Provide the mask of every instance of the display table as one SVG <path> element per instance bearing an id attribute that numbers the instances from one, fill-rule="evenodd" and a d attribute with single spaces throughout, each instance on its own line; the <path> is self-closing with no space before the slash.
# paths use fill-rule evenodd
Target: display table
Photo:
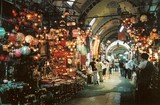
<path id="1" fill-rule="evenodd" d="M 36 88 L 33 88 L 31 84 L 30 85 L 26 83 L 20 82 L 9 82 L 5 84 L 0 84 L 0 95 L 3 104 L 10 103 L 14 105 L 18 105 L 18 103 L 23 104 L 30 104 L 37 103 L 37 105 L 43 104 L 46 103 L 46 105 L 48 105 L 47 102 L 49 103 L 51 102 L 54 104 L 60 104 L 65 102 L 68 100 L 69 100 L 77 94 L 77 92 L 83 89 L 85 84 L 85 79 L 80 76 L 76 76 L 62 75 L 64 76 L 55 77 L 45 78 L 37 82 L 40 82 L 40 87 Z"/>
<path id="2" fill-rule="evenodd" d="M 18 89 L 22 89 L 26 86 L 28 86 L 28 84 L 21 82 L 9 82 L 11 83 L 4 84 L 0 84 L 0 93 L 3 94 L 8 91 L 11 90 Z"/>
<path id="3" fill-rule="evenodd" d="M 21 82 L 9 82 L 5 84 L 0 84 L 0 96 L 3 104 L 4 103 L 12 103 L 14 101 L 18 101 L 18 98 L 20 98 L 19 93 L 23 91 L 24 88 L 28 86 L 28 84 Z"/>
<path id="4" fill-rule="evenodd" d="M 75 79 L 67 78 L 69 79 L 64 78 L 66 79 L 59 78 L 47 79 L 41 81 L 41 88 L 46 88 L 46 90 L 51 92 L 53 95 L 54 99 L 53 99 L 56 104 L 59 104 L 64 102 L 70 99 L 76 95 L 78 91 L 82 90 L 83 89 L 85 84 L 85 80 L 82 78 L 78 76 L 76 76 Z"/>

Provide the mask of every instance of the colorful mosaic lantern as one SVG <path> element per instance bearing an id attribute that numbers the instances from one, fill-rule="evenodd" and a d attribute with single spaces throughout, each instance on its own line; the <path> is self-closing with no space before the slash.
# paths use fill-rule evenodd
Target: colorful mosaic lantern
<path id="1" fill-rule="evenodd" d="M 0 38 L 4 38 L 4 37 L 6 33 L 5 29 L 2 27 L 0 27 Z"/>
<path id="2" fill-rule="evenodd" d="M 22 54 L 25 55 L 29 55 L 30 53 L 30 48 L 27 46 L 23 46 L 22 49 Z"/>

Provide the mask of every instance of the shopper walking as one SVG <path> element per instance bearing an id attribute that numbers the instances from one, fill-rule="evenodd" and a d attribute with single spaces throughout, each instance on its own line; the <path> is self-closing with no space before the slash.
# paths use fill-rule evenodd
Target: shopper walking
<path id="1" fill-rule="evenodd" d="M 107 66 L 106 62 L 104 60 L 101 62 L 102 67 L 102 71 L 103 79 L 104 81 L 106 77 L 106 72 Z"/>
<path id="2" fill-rule="evenodd" d="M 124 77 L 127 78 L 128 78 L 128 67 L 129 69 L 128 65 L 128 61 L 127 60 L 124 64 L 125 70 L 124 69 L 125 73 L 124 71 Z"/>
<path id="3" fill-rule="evenodd" d="M 131 58 L 127 63 L 128 67 L 128 79 L 131 79 L 133 71 L 133 62 Z"/>
<path id="4" fill-rule="evenodd" d="M 99 75 L 96 67 L 96 63 L 95 58 L 93 58 L 89 65 L 91 66 L 93 73 L 93 83 L 95 84 L 99 84 Z"/>
<path id="5" fill-rule="evenodd" d="M 99 59 L 97 59 L 96 62 L 96 67 L 98 71 L 100 82 L 104 82 L 103 81 L 102 68 L 102 66 Z"/>
<path id="6" fill-rule="evenodd" d="M 95 58 L 93 58 L 89 65 L 90 67 L 91 65 L 92 71 L 96 71 L 96 65 L 95 67 L 96 61 L 95 63 Z"/>
<path id="7" fill-rule="evenodd" d="M 120 71 L 122 78 L 124 76 L 124 72 L 125 68 L 124 69 L 124 64 L 121 60 L 119 63 Z"/>

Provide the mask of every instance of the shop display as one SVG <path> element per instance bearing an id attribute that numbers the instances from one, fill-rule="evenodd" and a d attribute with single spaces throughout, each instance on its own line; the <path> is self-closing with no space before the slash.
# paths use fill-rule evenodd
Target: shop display
<path id="1" fill-rule="evenodd" d="M 4 28 L 2 27 L 0 27 L 0 38 L 3 38 L 5 36 L 6 32 Z"/>
<path id="2" fill-rule="evenodd" d="M 22 53 L 21 50 L 22 49 L 15 49 L 14 55 L 16 56 L 14 57 L 20 57 Z"/>
<path id="3" fill-rule="evenodd" d="M 86 39 L 87 35 L 91 34 L 91 31 L 86 31 L 87 33 L 86 35 L 85 30 L 83 30 L 78 27 L 76 22 L 66 22 L 67 18 L 63 17 L 58 20 L 59 24 L 57 28 L 47 27 L 49 26 L 43 26 L 45 18 L 43 18 L 43 14 L 35 12 L 35 11 L 24 8 L 23 7 L 20 11 L 15 8 L 12 11 L 12 18 L 8 20 L 14 25 L 9 32 L 6 32 L 4 27 L 0 27 L 0 58 L 1 66 L 6 66 L 2 69 L 4 69 L 4 77 L 0 79 L 6 80 L 2 82 L 5 83 L 2 87 L 5 87 L 9 89 L 0 89 L 0 92 L 5 93 L 0 95 L 2 98 L 3 103 L 22 104 L 46 104 L 49 99 L 45 97 L 48 95 L 45 93 L 50 92 L 54 95 L 52 102 L 59 104 L 64 102 L 72 98 L 79 91 L 84 87 L 86 79 L 85 75 L 77 75 L 77 69 L 82 69 L 83 65 L 85 65 L 85 60 L 87 56 L 83 55 L 87 53 Z M 16 85 L 16 88 L 12 88 L 12 83 L 16 84 L 20 81 L 26 85 L 26 88 L 16 89 L 20 87 Z M 4 99 L 4 94 L 6 94 L 8 98 Z M 82 46 L 80 49 L 77 45 Z M 12 91 L 12 95 L 8 94 Z M 76 38 L 79 37 L 79 39 Z"/>
<path id="4" fill-rule="evenodd" d="M 30 52 L 30 48 L 27 46 L 23 46 L 22 49 L 22 54 L 24 55 L 28 55 Z"/>

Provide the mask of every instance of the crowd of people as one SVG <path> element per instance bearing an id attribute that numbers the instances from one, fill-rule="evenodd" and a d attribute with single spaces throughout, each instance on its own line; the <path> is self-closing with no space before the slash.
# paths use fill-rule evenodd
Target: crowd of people
<path id="1" fill-rule="evenodd" d="M 119 61 L 118 64 L 111 62 L 110 61 L 106 59 L 102 61 L 99 60 L 101 59 L 97 59 L 93 58 L 91 62 L 86 66 L 88 66 L 88 70 L 90 70 L 92 74 L 93 78 L 93 83 L 96 84 L 100 84 L 100 82 L 102 82 L 107 79 L 110 79 L 113 72 L 114 71 L 119 71 L 120 75 L 125 78 L 131 80 L 133 80 L 135 84 L 136 89 L 138 94 L 136 97 L 137 97 L 137 101 L 138 103 L 147 105 L 151 99 L 150 96 L 153 96 L 152 92 L 149 90 L 153 90 L 154 86 L 155 87 L 153 82 L 155 81 L 155 72 L 158 71 L 158 70 L 154 64 L 152 62 L 148 61 L 149 55 L 146 53 L 142 53 L 139 58 L 139 63 L 137 63 L 137 59 L 135 62 L 135 59 L 131 59 L 124 61 Z"/>
<path id="2" fill-rule="evenodd" d="M 111 77 L 112 71 L 114 67 L 113 68 L 113 64 L 106 59 L 102 61 L 99 60 L 101 59 L 97 59 L 93 58 L 91 62 L 87 64 L 87 68 L 89 72 L 89 74 L 92 74 L 93 76 L 93 80 L 92 80 L 94 84 L 100 84 L 100 82 L 102 82 L 106 79 L 108 78 L 109 80 Z"/>
<path id="3" fill-rule="evenodd" d="M 100 59 L 96 59 L 94 57 L 90 63 L 88 63 L 87 67 L 90 75 L 91 73 L 93 76 L 93 80 L 92 80 L 94 84 L 100 84 L 100 82 L 103 82 L 106 77 L 109 73 L 109 61 L 108 60 L 100 61 Z"/>
<path id="4" fill-rule="evenodd" d="M 94 57 L 90 63 L 87 63 L 87 67 L 90 72 L 89 74 L 91 74 L 92 72 L 93 78 L 93 83 L 96 84 L 100 84 L 100 82 L 102 82 L 106 79 L 110 79 L 113 72 L 120 72 L 121 76 L 129 79 L 132 79 L 132 74 L 134 73 L 133 71 L 134 65 L 132 61 L 133 60 L 131 60 L 124 62 L 120 61 L 116 62 L 110 61 L 106 59 L 105 59 L 101 61 L 99 60 L 101 59 L 96 59 Z"/>

